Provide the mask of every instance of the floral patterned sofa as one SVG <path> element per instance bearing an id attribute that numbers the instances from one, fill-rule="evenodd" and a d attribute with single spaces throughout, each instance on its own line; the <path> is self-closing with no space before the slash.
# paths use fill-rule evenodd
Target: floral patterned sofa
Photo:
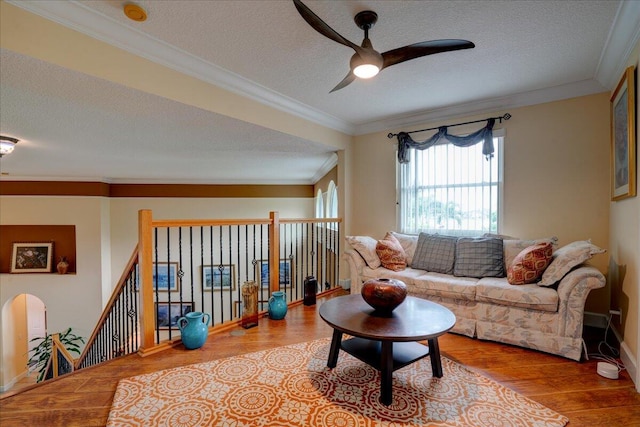
<path id="1" fill-rule="evenodd" d="M 476 239 L 422 234 L 418 236 L 389 232 L 381 241 L 368 236 L 347 236 L 346 241 L 352 247 L 344 255 L 349 264 L 351 279 L 351 293 L 360 293 L 363 281 L 375 278 L 393 278 L 401 280 L 407 285 L 409 295 L 434 301 L 451 309 L 458 319 L 453 332 L 481 339 L 495 341 L 533 349 L 580 361 L 583 349 L 582 331 L 585 301 L 591 289 L 603 288 L 606 279 L 599 270 L 584 263 L 594 255 L 606 252 L 587 241 L 576 241 L 556 250 L 557 238 L 526 240 L 488 235 Z M 531 253 L 541 255 L 538 260 Z"/>

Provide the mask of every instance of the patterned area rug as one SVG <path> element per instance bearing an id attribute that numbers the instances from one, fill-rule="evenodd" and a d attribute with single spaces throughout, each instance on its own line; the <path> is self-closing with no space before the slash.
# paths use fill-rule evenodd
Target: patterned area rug
<path id="1" fill-rule="evenodd" d="M 505 426 L 565 426 L 567 418 L 446 358 L 442 358 L 444 377 L 432 378 L 429 357 L 394 372 L 393 377 L 393 403 L 387 407 L 379 402 L 380 375 L 376 370 L 341 351 L 337 366 L 332 370 L 326 368 L 330 339 L 315 341 L 142 375 L 121 380 L 118 385 L 108 420 L 108 426 L 163 426 L 180 427 L 203 426 L 309 426 L 318 427 L 341 426 L 346 427 L 385 426 Z"/>

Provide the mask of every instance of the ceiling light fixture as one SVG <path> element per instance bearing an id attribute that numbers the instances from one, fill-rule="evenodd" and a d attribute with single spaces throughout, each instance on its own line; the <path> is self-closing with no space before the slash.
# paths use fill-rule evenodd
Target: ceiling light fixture
<path id="1" fill-rule="evenodd" d="M 142 22 L 147 19 L 147 15 L 145 10 L 141 7 L 135 4 L 125 4 L 124 7 L 124 12 L 126 16 L 130 19 L 138 22 Z"/>
<path id="2" fill-rule="evenodd" d="M 364 58 L 357 53 L 352 56 L 350 63 L 351 68 L 356 76 L 363 79 L 371 78 L 378 74 L 382 68 L 383 62 L 382 56 L 376 52 L 372 52 Z"/>
<path id="3" fill-rule="evenodd" d="M 361 46 L 364 50 L 358 51 L 351 57 L 350 64 L 351 69 L 354 75 L 363 79 L 367 79 L 376 76 L 384 66 L 384 60 L 381 54 L 374 49 L 368 36 L 368 32 L 374 25 L 377 20 L 377 14 L 372 11 L 363 11 L 358 13 L 354 19 L 357 25 L 364 30 L 364 38 Z"/>
<path id="4" fill-rule="evenodd" d="M 0 136 L 0 157 L 4 157 L 2 156 L 12 153 L 15 147 L 15 146 L 19 141 L 18 139 L 4 136 Z"/>

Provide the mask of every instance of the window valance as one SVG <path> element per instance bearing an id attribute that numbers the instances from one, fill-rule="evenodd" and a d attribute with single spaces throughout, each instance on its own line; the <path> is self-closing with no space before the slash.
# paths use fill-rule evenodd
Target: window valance
<path id="1" fill-rule="evenodd" d="M 512 117 L 508 112 L 501 116 L 450 125 L 407 132 L 401 132 L 397 134 L 389 133 L 387 138 L 392 138 L 396 135 L 398 142 L 398 159 L 399 163 L 409 163 L 409 154 L 408 150 L 412 148 L 420 150 L 424 150 L 437 144 L 443 142 L 449 142 L 460 147 L 468 147 L 483 141 L 483 154 L 488 158 L 492 157 L 494 152 L 493 141 L 493 128 L 497 119 L 501 124 L 503 120 L 508 120 Z M 466 136 L 458 136 L 449 134 L 448 128 L 473 123 L 477 123 L 487 121 L 486 126 L 471 134 Z M 438 132 L 427 140 L 419 142 L 414 140 L 409 134 L 437 129 Z"/>
<path id="2" fill-rule="evenodd" d="M 408 132 L 401 132 L 397 134 L 398 144 L 398 159 L 399 163 L 409 163 L 409 156 L 408 149 L 413 148 L 419 150 L 424 150 L 442 142 L 447 141 L 459 147 L 468 147 L 483 141 L 483 154 L 488 157 L 492 156 L 494 151 L 493 140 L 493 127 L 495 123 L 495 118 L 491 118 L 487 120 L 487 125 L 475 132 L 466 136 L 458 136 L 450 134 L 448 130 L 448 126 L 442 126 L 438 128 L 438 132 L 431 137 L 424 141 L 415 141 Z"/>

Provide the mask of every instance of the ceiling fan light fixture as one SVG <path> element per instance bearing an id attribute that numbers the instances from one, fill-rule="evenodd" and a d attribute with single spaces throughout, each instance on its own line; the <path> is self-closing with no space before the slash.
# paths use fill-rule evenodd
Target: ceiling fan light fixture
<path id="1" fill-rule="evenodd" d="M 362 64 L 354 68 L 353 72 L 356 76 L 360 78 L 365 79 L 371 78 L 378 74 L 380 70 L 376 65 L 370 64 Z"/>
<path id="2" fill-rule="evenodd" d="M 383 63 L 383 59 L 381 55 L 373 50 L 368 54 L 364 58 L 357 53 L 352 56 L 350 63 L 353 74 L 357 77 L 364 79 L 371 78 L 378 74 L 382 67 Z"/>
<path id="3" fill-rule="evenodd" d="M 15 147 L 15 146 L 19 141 L 18 139 L 4 136 L 0 136 L 0 157 L 4 157 L 2 156 L 12 153 Z"/>

